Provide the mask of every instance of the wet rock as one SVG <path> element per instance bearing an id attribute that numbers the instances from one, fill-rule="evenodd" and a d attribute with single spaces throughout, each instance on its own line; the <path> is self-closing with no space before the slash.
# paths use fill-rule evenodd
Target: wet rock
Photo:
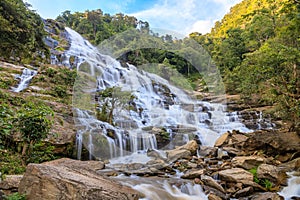
<path id="1" fill-rule="evenodd" d="M 129 200 L 128 199 L 136 200 L 140 197 L 138 192 L 126 186 L 123 186 L 115 181 L 109 180 L 98 174 L 97 171 L 102 165 L 100 162 L 92 161 L 87 162 L 67 159 L 60 159 L 60 160 L 38 164 L 30 164 L 28 165 L 24 176 L 19 185 L 19 193 L 26 194 L 26 198 L 32 200 L 47 199 L 51 200 L 62 199 L 72 199 L 76 200 L 87 199 L 101 199 L 105 200 L 116 199 L 116 200 L 123 199 Z"/>
<path id="2" fill-rule="evenodd" d="M 258 156 L 237 156 L 232 159 L 232 163 L 234 167 L 239 167 L 243 168 L 247 170 L 254 168 L 265 162 L 265 158 Z"/>
<path id="3" fill-rule="evenodd" d="M 241 168 L 233 168 L 231 169 L 223 170 L 219 172 L 219 176 L 221 180 L 231 182 L 248 182 L 246 181 L 252 182 L 253 178 L 253 175 L 249 172 Z"/>
<path id="4" fill-rule="evenodd" d="M 206 170 L 204 169 L 200 169 L 202 170 L 195 170 L 187 171 L 183 176 L 182 174 L 181 178 L 186 179 L 191 179 L 200 178 L 202 174 L 203 175 L 204 174 Z"/>
<path id="5" fill-rule="evenodd" d="M 287 180 L 287 176 L 285 172 L 281 171 L 278 167 L 271 165 L 265 164 L 261 164 L 257 169 L 257 177 L 261 179 L 267 179 L 273 183 L 277 185 L 278 184 L 282 184 L 286 185 Z"/>
<path id="6" fill-rule="evenodd" d="M 204 184 L 208 186 L 212 187 L 222 192 L 223 193 L 225 193 L 225 191 L 223 187 L 215 180 L 212 177 L 204 175 L 201 175 L 201 179 Z"/>
<path id="7" fill-rule="evenodd" d="M 228 159 L 229 157 L 228 152 L 225 151 L 219 148 L 217 152 L 217 158 L 220 159 Z"/>

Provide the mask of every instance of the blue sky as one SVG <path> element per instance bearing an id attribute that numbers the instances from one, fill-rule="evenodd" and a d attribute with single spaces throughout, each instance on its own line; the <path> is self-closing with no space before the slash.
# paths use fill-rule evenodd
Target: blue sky
<path id="1" fill-rule="evenodd" d="M 201 33 L 205 33 L 209 32 L 215 21 L 220 20 L 231 9 L 229 8 L 242 0 L 24 0 L 31 4 L 33 9 L 37 11 L 43 18 L 56 18 L 61 13 L 66 10 L 82 12 L 86 10 L 91 10 L 100 8 L 105 13 L 113 14 L 121 12 L 130 15 L 134 16 L 141 20 L 148 21 L 151 27 L 168 30 L 184 35 L 197 31 Z"/>

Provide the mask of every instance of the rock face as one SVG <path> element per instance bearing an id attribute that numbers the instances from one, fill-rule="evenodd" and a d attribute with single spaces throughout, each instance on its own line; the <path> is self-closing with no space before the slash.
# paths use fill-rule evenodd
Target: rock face
<path id="1" fill-rule="evenodd" d="M 139 193 L 129 187 L 123 186 L 113 181 L 105 179 L 105 178 L 97 173 L 97 170 L 103 169 L 104 167 L 103 163 L 96 161 L 86 161 L 86 162 L 68 159 L 61 159 L 58 160 L 41 164 L 29 164 L 27 167 L 26 172 L 19 186 L 19 193 L 26 194 L 26 199 L 33 200 L 46 199 L 50 200 L 63 199 L 81 200 L 85 199 L 122 200 L 135 200 L 139 198 Z"/>

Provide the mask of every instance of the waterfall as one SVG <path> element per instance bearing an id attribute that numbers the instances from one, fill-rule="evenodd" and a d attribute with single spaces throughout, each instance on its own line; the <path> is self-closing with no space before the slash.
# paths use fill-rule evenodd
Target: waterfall
<path id="1" fill-rule="evenodd" d="M 16 75 L 16 77 L 15 78 L 20 80 L 19 84 L 17 86 L 12 88 L 12 91 L 17 92 L 19 92 L 27 88 L 29 84 L 32 79 L 37 73 L 37 71 L 28 69 L 29 68 L 24 68 L 22 74 L 20 75 Z"/>
<path id="2" fill-rule="evenodd" d="M 98 50 L 76 32 L 66 27 L 71 43 L 70 49 L 65 54 L 66 59 L 63 63 L 71 67 L 69 60 L 70 56 L 75 56 L 77 62 L 75 66 L 78 71 L 78 76 L 74 87 L 73 102 L 75 121 L 78 132 L 78 152 L 80 155 L 83 143 L 93 156 L 97 158 L 109 158 L 126 156 L 132 153 L 143 153 L 150 149 L 157 149 L 157 143 L 155 134 L 143 130 L 153 127 L 163 128 L 169 132 L 171 139 L 175 133 L 176 139 L 184 141 L 195 136 L 201 139 L 203 144 L 208 145 L 213 145 L 217 137 L 221 134 L 227 131 L 233 130 L 250 131 L 241 123 L 240 123 L 236 114 L 232 114 L 226 112 L 226 106 L 218 103 L 211 103 L 197 100 L 192 98 L 183 90 L 173 85 L 167 80 L 155 74 L 144 71 L 139 69 L 135 66 L 130 64 L 123 66 L 116 60 L 108 56 L 100 54 Z M 113 122 L 114 126 L 107 122 L 98 120 L 96 116 L 96 110 L 103 106 L 114 107 L 113 114 Z M 113 96 L 104 98 L 97 96 L 97 92 L 103 92 L 110 88 L 122 88 L 117 91 L 112 90 Z M 123 107 L 131 107 L 127 109 Z"/>

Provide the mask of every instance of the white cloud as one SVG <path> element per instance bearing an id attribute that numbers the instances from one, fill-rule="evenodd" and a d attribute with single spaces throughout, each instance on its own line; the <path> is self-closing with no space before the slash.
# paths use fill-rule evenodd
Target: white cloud
<path id="1" fill-rule="evenodd" d="M 187 35 L 192 32 L 196 31 L 202 33 L 208 33 L 213 26 L 215 21 L 219 20 L 228 12 L 230 7 L 242 0 L 184 0 L 186 1 L 178 0 L 159 0 L 152 8 L 135 13 L 131 13 L 139 19 L 149 22 L 151 27 L 170 30 L 177 32 L 184 35 Z"/>
<path id="2" fill-rule="evenodd" d="M 214 24 L 215 23 L 211 20 L 200 20 L 196 21 L 192 26 L 191 29 L 188 30 L 189 33 L 194 32 L 198 32 L 203 34 L 208 33 L 210 32 L 211 28 Z"/>

